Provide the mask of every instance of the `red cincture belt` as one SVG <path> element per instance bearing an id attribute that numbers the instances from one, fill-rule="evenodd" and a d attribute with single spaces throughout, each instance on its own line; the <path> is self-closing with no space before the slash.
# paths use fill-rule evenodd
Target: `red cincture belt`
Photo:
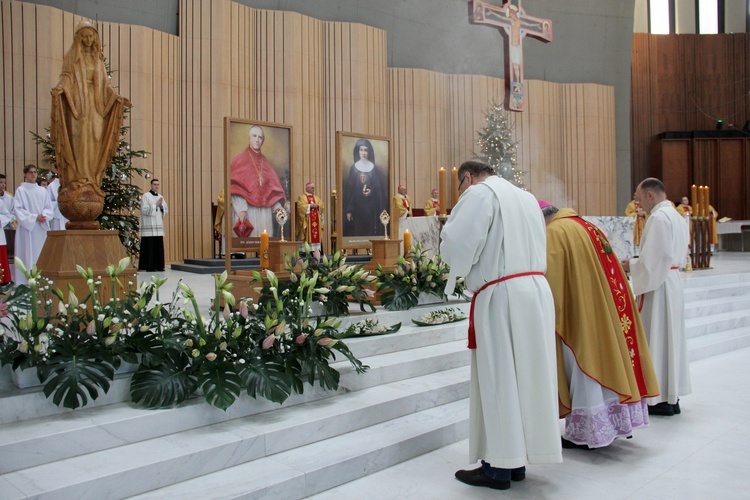
<path id="1" fill-rule="evenodd" d="M 474 312 L 475 302 L 478 295 L 489 286 L 508 280 L 526 276 L 539 275 L 544 277 L 544 273 L 537 271 L 531 271 L 505 276 L 500 278 L 486 283 L 479 289 L 474 294 L 471 301 L 468 332 L 468 349 L 477 349 L 474 325 Z"/>

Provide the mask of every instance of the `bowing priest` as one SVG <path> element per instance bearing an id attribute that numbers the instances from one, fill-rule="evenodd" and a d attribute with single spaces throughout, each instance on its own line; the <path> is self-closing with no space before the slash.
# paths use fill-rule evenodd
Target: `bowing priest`
<path id="1" fill-rule="evenodd" d="M 323 216 L 324 206 L 322 199 L 315 195 L 315 184 L 309 181 L 305 186 L 305 193 L 298 198 L 296 203 L 297 225 L 297 240 L 307 242 L 312 250 L 322 251 Z"/>
<path id="2" fill-rule="evenodd" d="M 31 164 L 24 167 L 24 181 L 17 189 L 15 193 L 14 210 L 18 226 L 15 237 L 15 255 L 19 257 L 28 269 L 36 264 L 47 237 L 47 232 L 50 228 L 49 221 L 54 215 L 52 204 L 47 189 L 38 185 L 36 181 L 38 174 L 36 166 Z M 15 284 L 27 284 L 26 277 L 20 269 L 16 268 L 14 278 Z"/>
<path id="3" fill-rule="evenodd" d="M 691 388 L 686 346 L 683 285 L 678 268 L 685 262 L 689 241 L 688 224 L 667 198 L 663 182 L 654 178 L 647 178 L 639 184 L 636 194 L 642 208 L 649 214 L 642 237 L 639 257 L 622 263 L 625 270 L 631 273 L 633 291 L 637 296 L 654 366 L 660 387 L 660 396 L 648 399 L 650 415 L 672 416 L 681 412 L 678 398 L 691 393 Z"/>
<path id="4" fill-rule="evenodd" d="M 442 232 L 441 256 L 451 266 L 445 293 L 452 294 L 457 276 L 465 276 L 467 288 L 474 292 L 469 322 L 469 348 L 471 352 L 470 424 L 470 462 L 483 461 L 477 469 L 456 471 L 455 477 L 466 484 L 497 489 L 508 489 L 512 481 L 525 479 L 525 464 L 557 463 L 562 461 L 556 390 L 554 307 L 552 295 L 544 274 L 546 267 L 545 225 L 535 198 L 495 174 L 489 165 L 476 161 L 466 161 L 458 170 L 460 198 Z"/>
<path id="5" fill-rule="evenodd" d="M 646 398 L 658 396 L 659 389 L 641 319 L 625 274 L 605 235 L 594 225 L 582 219 L 572 208 L 559 209 L 546 202 L 539 201 L 547 226 L 547 277 L 554 299 L 557 342 L 558 391 L 560 417 L 566 419 L 562 443 L 563 448 L 595 449 L 608 446 L 617 438 L 631 436 L 634 429 L 648 426 L 649 420 Z"/>

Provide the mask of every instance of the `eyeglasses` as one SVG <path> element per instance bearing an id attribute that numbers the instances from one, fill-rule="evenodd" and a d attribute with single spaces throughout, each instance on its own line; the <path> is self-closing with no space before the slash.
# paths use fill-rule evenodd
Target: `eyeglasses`
<path id="1" fill-rule="evenodd" d="M 39 173 L 35 170 L 33 171 L 29 170 L 27 173 L 29 174 L 36 175 Z"/>
<path id="2" fill-rule="evenodd" d="M 461 179 L 459 184 L 458 189 L 461 190 L 461 187 L 463 183 L 467 178 L 470 174 L 467 172 Z"/>

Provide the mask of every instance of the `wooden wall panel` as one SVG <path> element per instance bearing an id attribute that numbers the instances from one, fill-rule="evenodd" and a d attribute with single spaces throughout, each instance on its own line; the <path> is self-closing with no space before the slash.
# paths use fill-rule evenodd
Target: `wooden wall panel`
<path id="1" fill-rule="evenodd" d="M 746 169 L 724 169 L 722 165 L 742 165 L 746 163 L 748 139 L 724 139 L 719 142 L 719 159 L 718 168 L 709 179 L 707 183 L 710 187 L 715 185 L 711 203 L 718 211 L 720 205 L 725 212 L 718 212 L 723 215 L 742 220 L 746 216 L 748 206 L 745 202 Z"/>
<path id="2" fill-rule="evenodd" d="M 693 159 L 696 154 L 700 157 L 700 152 L 693 147 L 692 141 L 688 140 L 666 140 L 662 142 L 662 156 L 660 169 L 654 174 L 664 182 L 669 199 L 678 202 L 685 195 L 689 196 L 689 189 L 695 176 L 692 170 Z M 696 184 L 701 184 L 701 181 L 695 181 Z"/>
<path id="3" fill-rule="evenodd" d="M 179 37 L 136 26 L 99 23 L 105 54 L 114 72 L 113 83 L 136 104 L 129 118 L 131 144 L 151 153 L 138 161 L 160 179 L 171 210 L 165 222 L 167 261 L 174 262 L 190 257 L 209 257 L 212 251 L 210 205 L 224 185 L 223 120 L 225 116 L 287 124 L 293 129 L 292 199 L 302 193 L 305 181 L 313 180 L 325 198 L 335 184 L 335 137 L 337 130 L 392 138 L 394 172 L 392 189 L 399 181 L 406 184 L 416 205 L 420 207 L 437 181 L 437 168 L 450 168 L 473 156 L 477 131 L 484 125 L 488 104 L 504 101 L 504 81 L 480 75 L 449 75 L 423 70 L 387 67 L 386 32 L 360 24 L 322 21 L 295 13 L 255 9 L 224 0 L 180 0 Z M 614 89 L 590 84 L 560 84 L 528 80 L 528 110 L 510 115 L 527 188 L 541 198 L 593 215 L 618 213 L 614 203 Z M 57 81 L 64 53 L 69 48 L 78 16 L 45 6 L 0 0 L 0 41 L 3 59 L 0 69 L 3 99 L 0 117 L 0 152 L 11 187 L 21 181 L 21 165 L 40 160 L 28 130 L 43 131 L 49 124 L 49 90 Z"/>
<path id="4" fill-rule="evenodd" d="M 642 179 L 655 174 L 656 165 L 651 164 L 649 150 L 659 134 L 666 131 L 714 130 L 718 119 L 723 119 L 724 128 L 741 129 L 746 120 L 750 119 L 750 68 L 747 63 L 750 52 L 750 34 L 745 33 L 710 35 L 654 35 L 634 33 L 631 79 L 631 140 L 632 182 L 634 187 Z"/>
<path id="5" fill-rule="evenodd" d="M 750 138 L 727 138 L 664 139 L 654 144 L 654 163 L 659 165 L 656 171 L 659 177 L 664 180 L 668 197 L 672 200 L 678 200 L 683 196 L 689 196 L 691 184 L 707 185 L 712 188 L 710 202 L 721 215 L 737 219 L 750 219 L 750 199 L 748 195 L 748 182 L 750 178 Z"/>

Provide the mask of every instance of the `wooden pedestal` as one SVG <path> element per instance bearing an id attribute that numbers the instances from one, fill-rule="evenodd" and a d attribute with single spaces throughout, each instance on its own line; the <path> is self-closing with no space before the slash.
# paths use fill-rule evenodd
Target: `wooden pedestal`
<path id="1" fill-rule="evenodd" d="M 372 246 L 372 258 L 369 264 L 365 266 L 365 270 L 376 270 L 379 263 L 383 269 L 390 269 L 395 267 L 397 260 L 400 255 L 400 246 L 403 240 L 382 240 L 371 240 Z"/>
<path id="2" fill-rule="evenodd" d="M 269 242 L 269 269 L 275 273 L 286 271 L 285 255 L 289 254 L 289 255 L 293 254 L 298 250 L 301 243 L 297 241 L 280 241 L 277 240 Z"/>
<path id="3" fill-rule="evenodd" d="M 228 276 L 228 281 L 233 283 L 232 292 L 236 299 L 247 298 L 252 298 L 257 303 L 259 295 L 255 290 L 256 287 L 262 287 L 268 285 L 264 269 L 257 269 L 262 278 L 262 282 L 254 281 L 253 270 L 237 270 Z M 290 273 L 286 270 L 285 255 L 292 255 L 298 250 L 301 243 L 297 241 L 270 241 L 268 253 L 269 261 L 269 265 L 268 269 L 275 273 L 279 281 L 284 281 L 289 280 Z"/>
<path id="4" fill-rule="evenodd" d="M 73 285 L 76 295 L 81 299 L 89 293 L 87 282 L 76 269 L 76 264 L 86 268 L 91 267 L 95 276 L 101 276 L 102 285 L 100 289 L 105 297 L 109 297 L 111 282 L 105 268 L 110 264 L 117 265 L 126 254 L 116 231 L 104 230 L 68 230 L 64 231 L 49 231 L 43 248 L 36 265 L 43 276 L 53 281 L 55 285 L 67 296 L 68 284 Z M 126 288 L 129 281 L 133 283 L 132 288 L 137 288 L 137 271 L 131 266 L 120 275 L 120 280 Z M 118 296 L 122 296 L 122 290 L 117 285 Z"/>

